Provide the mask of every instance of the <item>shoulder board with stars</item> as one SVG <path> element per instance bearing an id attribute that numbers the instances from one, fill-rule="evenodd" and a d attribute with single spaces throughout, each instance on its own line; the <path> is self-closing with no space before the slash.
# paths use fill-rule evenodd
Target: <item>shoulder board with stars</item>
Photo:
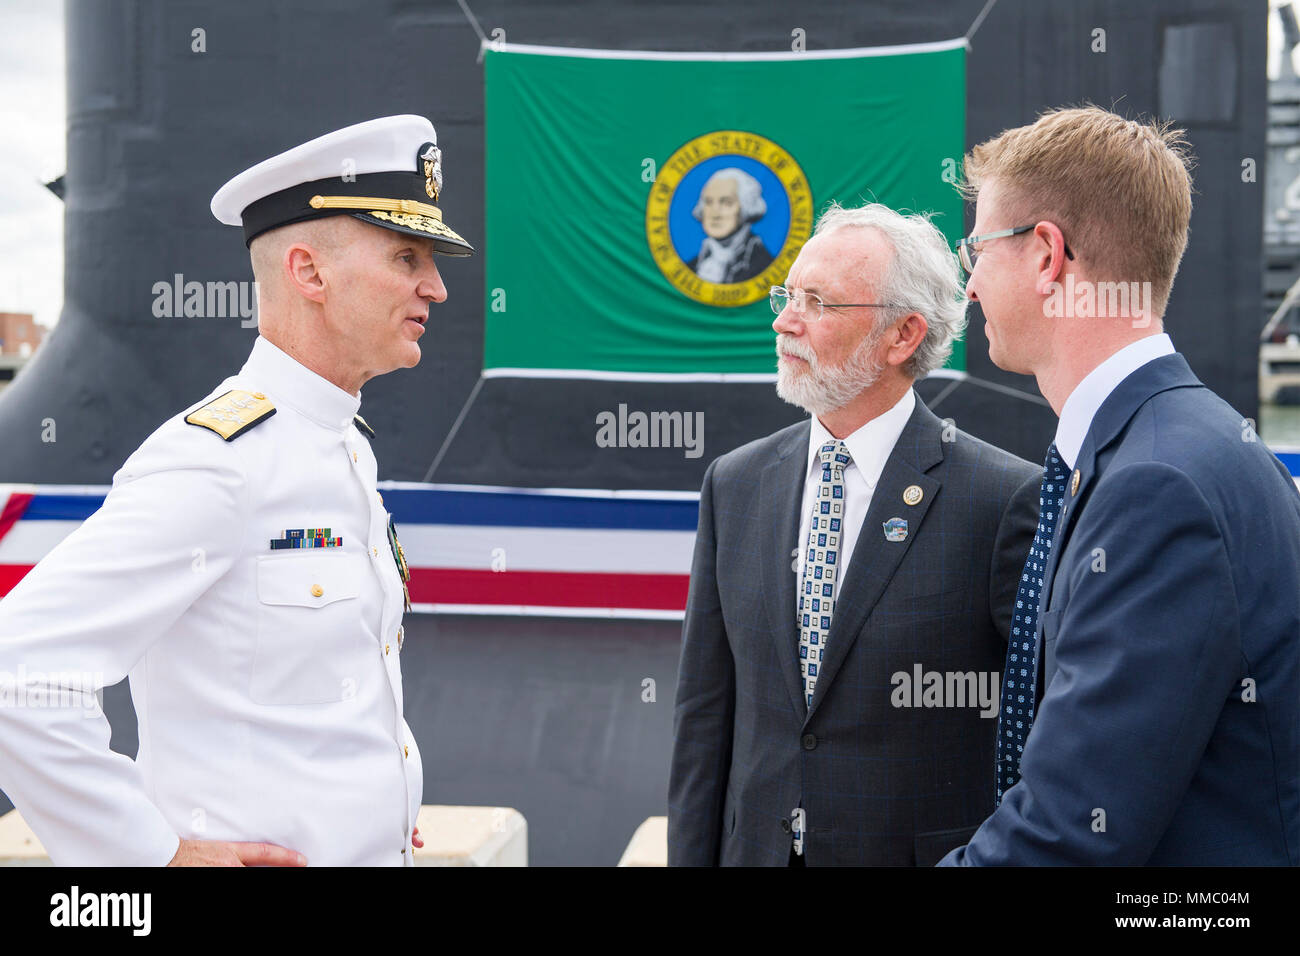
<path id="1" fill-rule="evenodd" d="M 358 413 L 354 418 L 354 423 L 357 428 L 370 439 L 375 438 L 375 432 Z"/>
<path id="2" fill-rule="evenodd" d="M 212 430 L 228 442 L 245 433 L 275 414 L 276 409 L 263 393 L 238 390 L 231 390 L 186 416 L 185 421 L 190 424 Z"/>

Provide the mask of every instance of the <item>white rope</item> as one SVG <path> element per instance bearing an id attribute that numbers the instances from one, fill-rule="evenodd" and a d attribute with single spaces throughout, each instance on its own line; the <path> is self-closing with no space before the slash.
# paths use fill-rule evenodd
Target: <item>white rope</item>
<path id="1" fill-rule="evenodd" d="M 478 36 L 481 44 L 487 42 L 487 38 L 477 19 L 467 4 L 466 0 L 457 0 L 458 4 Z"/>
<path id="2" fill-rule="evenodd" d="M 998 0 L 987 0 L 986 4 L 973 22 L 966 34 L 965 38 L 968 43 L 982 24 L 984 20 L 995 5 Z"/>
<path id="3" fill-rule="evenodd" d="M 462 424 L 472 403 L 473 403 L 483 384 L 484 379 L 481 374 L 474 387 L 465 402 L 453 425 L 425 475 L 423 481 L 427 484 L 444 456 Z"/>

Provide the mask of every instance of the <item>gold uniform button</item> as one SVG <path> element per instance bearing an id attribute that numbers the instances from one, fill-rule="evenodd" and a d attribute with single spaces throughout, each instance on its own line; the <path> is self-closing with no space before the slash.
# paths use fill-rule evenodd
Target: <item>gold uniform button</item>
<path id="1" fill-rule="evenodd" d="M 358 457 L 357 452 L 353 451 L 352 455 L 354 462 L 358 462 Z"/>
<path id="2" fill-rule="evenodd" d="M 390 645 L 386 644 L 384 649 L 385 655 L 388 655 L 390 651 Z"/>
<path id="3" fill-rule="evenodd" d="M 312 596 L 317 597 L 321 597 L 323 594 L 323 588 L 317 584 L 312 586 L 311 591 Z"/>
<path id="4" fill-rule="evenodd" d="M 409 747 L 408 747 L 404 745 L 403 749 L 404 751 L 404 755 L 408 760 L 409 758 Z"/>
<path id="5" fill-rule="evenodd" d="M 265 393 L 257 392 L 253 392 L 252 395 L 253 398 L 260 401 L 266 399 Z"/>

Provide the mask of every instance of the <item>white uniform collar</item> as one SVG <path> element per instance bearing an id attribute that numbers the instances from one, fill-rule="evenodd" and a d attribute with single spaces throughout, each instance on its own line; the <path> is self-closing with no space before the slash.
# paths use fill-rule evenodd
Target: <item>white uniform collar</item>
<path id="1" fill-rule="evenodd" d="M 887 460 L 912 414 L 916 401 L 913 389 L 909 387 L 893 407 L 865 424 L 843 439 L 855 464 L 871 489 L 875 488 Z M 807 472 L 811 473 L 820 448 L 828 441 L 834 441 L 833 437 L 817 417 L 813 415 L 809 443 Z"/>
<path id="2" fill-rule="evenodd" d="M 247 377 L 275 403 L 289 405 L 308 418 L 327 428 L 342 432 L 351 424 L 360 406 L 360 397 L 351 395 L 303 365 L 260 335 L 256 339 L 249 357 L 240 373 L 240 377 Z"/>
<path id="3" fill-rule="evenodd" d="M 1140 367 L 1155 359 L 1176 352 L 1168 333 L 1159 333 L 1133 342 L 1114 353 L 1089 373 L 1070 394 L 1062 408 L 1055 441 L 1059 455 L 1069 469 L 1073 469 L 1092 421 L 1104 401 L 1121 382 Z"/>

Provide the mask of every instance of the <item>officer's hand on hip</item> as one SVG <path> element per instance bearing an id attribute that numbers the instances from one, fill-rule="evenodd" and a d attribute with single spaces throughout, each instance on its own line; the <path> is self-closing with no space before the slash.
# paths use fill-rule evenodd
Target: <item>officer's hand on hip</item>
<path id="1" fill-rule="evenodd" d="M 168 866 L 306 866 L 307 860 L 302 854 L 274 844 L 253 842 L 193 841 L 182 839 L 175 855 Z"/>
<path id="2" fill-rule="evenodd" d="M 412 845 L 417 848 L 422 848 L 424 845 L 424 841 L 420 837 L 418 827 L 413 829 L 412 836 Z"/>

